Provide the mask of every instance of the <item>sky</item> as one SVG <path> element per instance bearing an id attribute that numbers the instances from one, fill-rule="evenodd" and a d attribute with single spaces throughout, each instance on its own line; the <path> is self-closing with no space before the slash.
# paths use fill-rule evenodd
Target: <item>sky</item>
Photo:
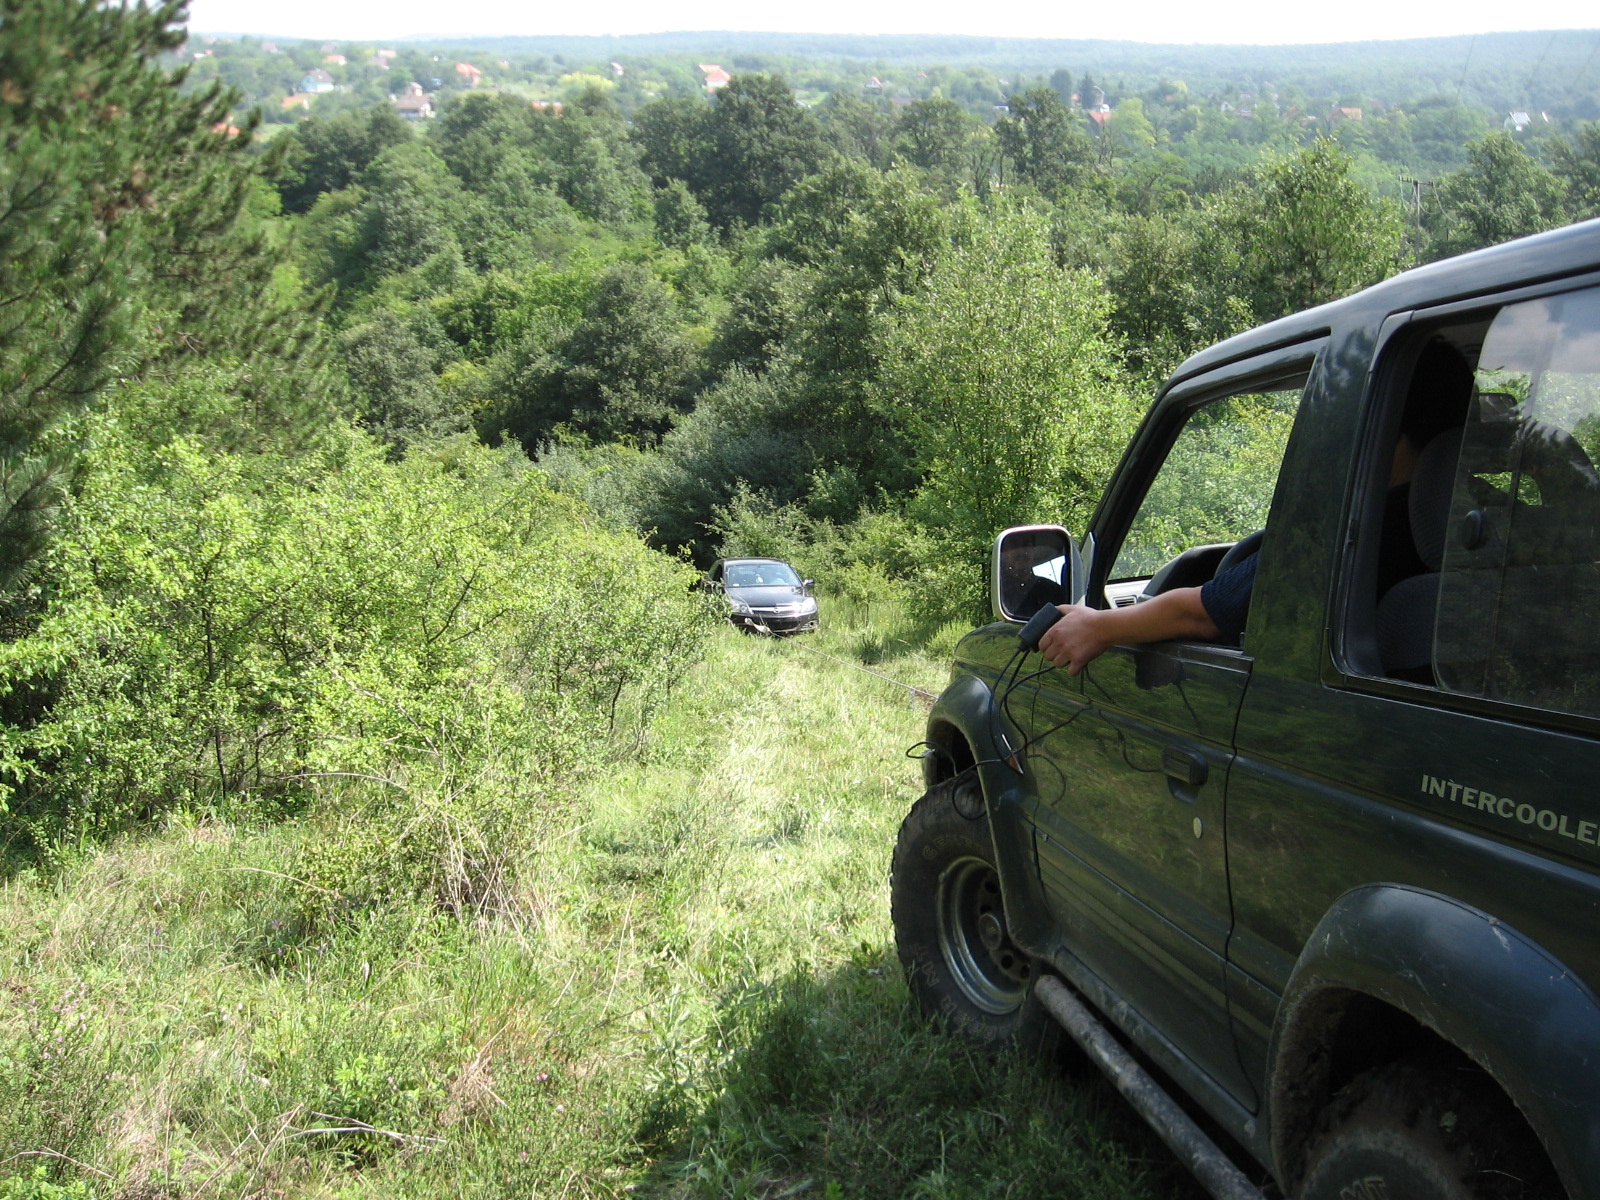
<path id="1" fill-rule="evenodd" d="M 1115 0 L 1109 3 L 974 3 L 970 0 L 809 0 L 780 4 L 758 0 L 682 0 L 668 6 L 652 0 L 599 0 L 589 3 L 539 3 L 528 0 L 190 0 L 189 30 L 196 33 L 245 33 L 330 40 L 379 41 L 409 36 L 595 34 L 709 31 L 884 34 L 891 33 L 956 34 L 1004 37 L 1130 40 L 1153 43 L 1212 44 L 1224 43 L 1285 44 L 1385 40 L 1504 31 L 1600 28 L 1600 7 L 1591 0 L 1545 0 L 1537 5 L 1508 4 L 1503 0 L 1458 0 L 1438 5 L 1376 0 L 1342 0 L 1335 4 L 1240 2 L 1209 4 L 1194 0 Z"/>

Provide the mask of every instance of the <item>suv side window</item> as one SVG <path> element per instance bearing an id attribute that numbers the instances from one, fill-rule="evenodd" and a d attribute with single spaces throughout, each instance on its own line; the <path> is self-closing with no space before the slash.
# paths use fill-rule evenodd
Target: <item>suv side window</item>
<path id="1" fill-rule="evenodd" d="M 1600 716 L 1600 637 L 1594 625 L 1600 606 L 1600 475 L 1593 464 L 1600 455 L 1600 289 L 1516 303 L 1499 311 L 1488 330 L 1477 365 L 1476 388 L 1450 477 L 1434 634 L 1434 665 L 1438 686 L 1450 692 L 1571 713 Z"/>
<path id="2" fill-rule="evenodd" d="M 1303 376 L 1274 383 L 1269 389 L 1230 395 L 1200 407 L 1191 413 L 1147 492 L 1118 551 L 1110 580 L 1146 579 L 1186 550 L 1210 544 L 1233 543 L 1264 527 L 1289 434 L 1305 381 Z"/>
<path id="3" fill-rule="evenodd" d="M 1365 553 L 1380 674 L 1464 696 L 1580 715 L 1600 716 L 1600 642 L 1592 623 L 1600 604 L 1600 453 L 1600 288 L 1506 304 L 1429 327 L 1391 352 L 1394 380 L 1392 461 L 1383 455 L 1390 485 L 1380 521 L 1367 521 Z"/>

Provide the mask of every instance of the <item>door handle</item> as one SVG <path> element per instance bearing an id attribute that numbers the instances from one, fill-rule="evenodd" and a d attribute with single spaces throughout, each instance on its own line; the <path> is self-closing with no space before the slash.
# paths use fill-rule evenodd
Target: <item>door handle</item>
<path id="1" fill-rule="evenodd" d="M 1165 774 L 1183 784 L 1194 788 L 1204 784 L 1208 776 L 1209 764 L 1203 755 L 1180 745 L 1169 745 L 1164 748 L 1162 761 Z"/>

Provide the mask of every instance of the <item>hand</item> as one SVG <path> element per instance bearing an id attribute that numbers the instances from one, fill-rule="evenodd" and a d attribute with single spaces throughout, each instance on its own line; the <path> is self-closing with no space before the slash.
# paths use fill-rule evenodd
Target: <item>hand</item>
<path id="1" fill-rule="evenodd" d="M 1057 606 L 1063 616 L 1040 638 L 1039 651 L 1055 665 L 1066 667 L 1070 675 L 1076 675 L 1114 644 L 1138 645 L 1174 639 L 1215 639 L 1220 632 L 1204 607 L 1201 587 L 1175 589 L 1125 608 L 1093 609 L 1081 604 Z"/>
<path id="2" fill-rule="evenodd" d="M 1116 641 L 1107 627 L 1110 610 L 1097 610 L 1081 605 L 1057 605 L 1062 616 L 1040 639 L 1039 648 L 1041 653 L 1056 666 L 1066 668 L 1069 675 L 1075 676 Z"/>

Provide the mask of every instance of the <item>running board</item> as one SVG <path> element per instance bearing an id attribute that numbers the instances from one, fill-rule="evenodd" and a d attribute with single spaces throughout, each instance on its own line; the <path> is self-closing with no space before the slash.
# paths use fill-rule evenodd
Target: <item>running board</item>
<path id="1" fill-rule="evenodd" d="M 1265 1196 L 1113 1037 L 1058 977 L 1046 975 L 1035 984 L 1035 994 L 1054 1018 L 1101 1069 L 1215 1200 L 1265 1200 Z"/>

